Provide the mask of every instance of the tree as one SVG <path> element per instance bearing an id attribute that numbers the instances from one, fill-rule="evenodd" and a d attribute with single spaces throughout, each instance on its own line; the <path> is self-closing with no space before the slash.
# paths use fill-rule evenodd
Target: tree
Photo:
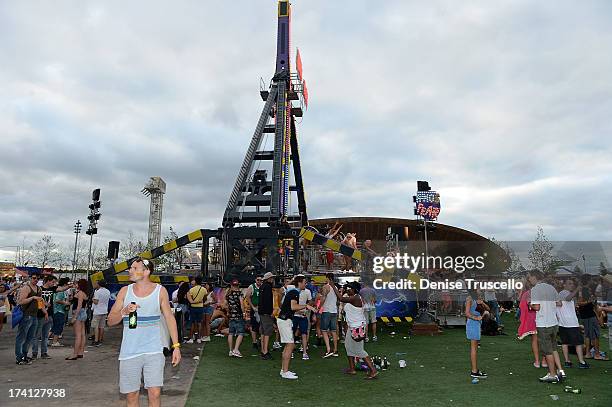
<path id="1" fill-rule="evenodd" d="M 111 263 L 107 257 L 108 253 L 105 247 L 93 247 L 92 250 L 92 270 L 101 270 L 105 269 L 109 267 Z"/>
<path id="2" fill-rule="evenodd" d="M 43 235 L 43 237 L 36 242 L 30 249 L 32 253 L 33 258 L 40 267 L 43 268 L 52 265 L 56 265 L 60 262 L 62 258 L 59 245 L 53 239 L 52 235 Z"/>
<path id="3" fill-rule="evenodd" d="M 148 249 L 142 238 L 137 238 L 130 229 L 125 239 L 121 242 L 120 247 L 120 257 L 127 260 L 134 257 Z"/>
<path id="4" fill-rule="evenodd" d="M 533 267 L 545 273 L 550 273 L 554 271 L 558 262 L 552 252 L 554 247 L 545 235 L 542 227 L 538 225 L 538 231 L 536 237 L 528 254 L 528 257 Z"/>
<path id="5" fill-rule="evenodd" d="M 170 271 L 180 268 L 185 259 L 187 255 L 183 247 L 179 247 L 171 252 L 163 255 L 159 257 L 156 261 L 157 266 L 161 269 L 171 270 Z M 175 240 L 179 237 L 172 227 L 170 226 L 168 234 L 164 238 L 164 243 L 167 243 L 171 241 Z"/>

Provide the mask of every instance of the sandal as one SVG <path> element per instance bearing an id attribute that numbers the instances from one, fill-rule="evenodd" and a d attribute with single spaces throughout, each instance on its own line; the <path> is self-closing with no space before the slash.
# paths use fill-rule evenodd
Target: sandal
<path id="1" fill-rule="evenodd" d="M 354 370 L 350 370 L 349 368 L 347 368 L 343 370 L 343 373 L 349 375 L 355 375 L 358 373 Z"/>
<path id="2" fill-rule="evenodd" d="M 376 374 L 372 376 L 368 375 L 363 379 L 367 380 L 372 380 L 377 379 L 377 378 L 379 374 L 378 371 Z"/>
<path id="3" fill-rule="evenodd" d="M 66 357 L 65 360 L 77 360 L 78 356 L 76 357 Z"/>

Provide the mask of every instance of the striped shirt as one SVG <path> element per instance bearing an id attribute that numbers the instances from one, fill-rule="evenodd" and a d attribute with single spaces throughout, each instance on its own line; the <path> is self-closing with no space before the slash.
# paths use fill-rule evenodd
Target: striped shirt
<path id="1" fill-rule="evenodd" d="M 124 360 L 133 358 L 141 355 L 163 353 L 163 347 L 161 337 L 161 329 L 160 320 L 161 316 L 160 297 L 160 293 L 161 285 L 157 284 L 152 293 L 145 297 L 139 297 L 134 294 L 133 289 L 134 284 L 129 284 L 124 301 L 125 305 L 135 302 L 139 307 L 137 310 L 137 325 L 136 329 L 129 329 L 129 319 L 126 315 L 123 319 L 123 335 L 120 352 L 119 360 Z"/>

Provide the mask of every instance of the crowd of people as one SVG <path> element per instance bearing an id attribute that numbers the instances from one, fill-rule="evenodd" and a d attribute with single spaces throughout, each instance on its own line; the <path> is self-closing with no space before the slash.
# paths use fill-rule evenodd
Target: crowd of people
<path id="1" fill-rule="evenodd" d="M 86 324 L 90 324 L 95 333 L 91 337 L 91 346 L 101 346 L 110 297 L 110 293 L 103 281 L 94 284 L 94 291 L 90 292 L 88 280 L 82 279 L 73 282 L 67 277 L 58 278 L 50 274 L 42 276 L 35 273 L 19 283 L 15 278 L 0 282 L 0 320 L 4 320 L 8 307 L 12 307 L 12 323 L 17 331 L 15 342 L 15 357 L 17 365 L 29 365 L 38 359 L 51 359 L 48 348 L 59 348 L 65 346 L 62 342 L 65 326 L 72 326 L 74 334 L 73 354 L 65 360 L 76 360 L 84 357 L 86 342 Z"/>
<path id="2" fill-rule="evenodd" d="M 574 367 L 569 354 L 575 352 L 578 363 L 576 367 L 587 370 L 590 366 L 586 360 L 608 361 L 609 357 L 600 348 L 601 327 L 607 324 L 608 330 L 609 346 L 612 350 L 612 289 L 608 281 L 598 276 L 582 275 L 579 280 L 572 278 L 562 279 L 544 275 L 540 270 L 530 270 L 524 282 L 524 289 L 520 292 L 516 316 L 520 321 L 517 334 L 518 339 L 523 340 L 529 337 L 534 360 L 533 364 L 534 368 L 547 368 L 547 374 L 539 378 L 540 382 L 557 383 L 567 377 L 566 369 Z M 494 311 L 494 307 L 500 308 L 496 298 L 489 301 L 483 300 L 481 293 L 476 291 L 470 291 L 465 303 L 466 327 L 466 335 L 470 343 L 471 376 L 475 378 L 487 378 L 486 373 L 481 372 L 477 366 L 477 352 L 482 332 L 484 332 L 483 320 L 486 316 L 501 323 L 499 313 Z M 557 349 L 561 345 L 563 364 Z"/>
<path id="3" fill-rule="evenodd" d="M 296 379 L 298 375 L 288 370 L 289 359 L 294 358 L 294 344 L 300 344 L 297 349 L 303 360 L 310 360 L 310 330 L 316 331 L 316 346 L 326 350 L 321 354 L 322 358 L 339 357 L 338 343 L 343 342 L 351 348 L 349 367 L 354 365 L 354 358 L 367 359 L 363 346 L 363 342 L 376 341 L 376 292 L 371 286 L 349 285 L 342 287 L 334 282 L 334 273 L 327 273 L 325 285 L 316 288 L 306 276 L 285 277 L 279 290 L 280 297 L 275 300 L 274 285 L 275 277 L 271 272 L 257 277 L 254 283 L 242 290 L 238 279 L 232 280 L 229 288 L 215 290 L 212 284 L 197 277 L 180 284 L 171 297 L 178 316 L 177 325 L 183 341 L 187 343 L 208 342 L 213 331 L 218 336 L 227 337 L 228 347 L 228 356 L 242 358 L 241 347 L 245 336 L 250 336 L 252 348 L 258 352 L 262 360 L 274 359 L 270 350 L 283 348 L 281 378 Z M 363 335 L 355 341 L 351 340 L 352 327 Z M 370 376 L 375 377 L 377 372 L 373 371 Z"/>
<path id="4" fill-rule="evenodd" d="M 170 297 L 164 287 L 149 280 L 155 266 L 151 260 L 135 259 L 129 271 L 132 284 L 122 287 L 109 313 L 110 292 L 103 281 L 95 282 L 91 291 L 86 280 L 71 281 L 67 278 L 34 274 L 24 282 L 0 281 L 0 321 L 11 303 L 16 324 L 15 355 L 17 365 L 27 365 L 38 359 L 50 359 L 49 348 L 60 347 L 65 326 L 71 326 L 74 331 L 73 353 L 65 359 L 72 361 L 83 358 L 87 339 L 93 348 L 103 344 L 106 325 L 124 324 L 119 361 L 120 392 L 127 394 L 128 404 L 136 402 L 142 376 L 149 393 L 149 400 L 159 400 L 164 368 L 163 347 L 170 347 L 174 366 L 180 362 L 180 344 L 210 342 L 212 335 L 226 338 L 228 357 L 241 358 L 244 338 L 249 336 L 252 347 L 264 361 L 274 359 L 270 350 L 282 348 L 279 374 L 282 379 L 297 380 L 299 375 L 291 369 L 291 360 L 298 355 L 307 362 L 312 356 L 311 331 L 315 332 L 316 344 L 322 359 L 335 358 L 344 353 L 347 359 L 346 375 L 356 375 L 356 366 L 367 366 L 366 380 L 378 377 L 378 369 L 365 349 L 366 342 L 377 341 L 376 313 L 377 293 L 364 279 L 362 284 L 353 281 L 340 287 L 332 273 L 326 273 L 324 284 L 317 286 L 302 274 L 286 278 L 275 288 L 276 276 L 269 272 L 256 278 L 249 287 L 241 288 L 239 280 L 233 279 L 228 288 L 215 287 L 212 282 L 196 277 L 180 283 Z M 516 316 L 520 321 L 517 337 L 522 340 L 529 337 L 534 359 L 533 366 L 549 370 L 539 381 L 556 384 L 567 376 L 566 370 L 574 366 L 570 355 L 575 351 L 578 369 L 589 369 L 589 360 L 605 361 L 609 358 L 600 348 L 601 327 L 608 323 L 608 336 L 612 343 L 612 292 L 609 282 L 596 276 L 582 276 L 578 282 L 574 278 L 557 279 L 546 276 L 538 270 L 531 270 L 526 276 L 524 289 L 516 295 L 517 302 L 499 301 L 495 290 L 468 290 L 463 300 L 466 323 L 466 335 L 470 345 L 470 377 L 483 380 L 488 376 L 478 368 L 478 351 L 486 320 L 494 324 L 493 335 L 501 332 L 501 313 L 516 307 Z M 168 343 L 164 343 L 161 326 L 163 318 L 169 335 Z M 339 343 L 344 343 L 344 352 L 339 352 Z M 563 360 L 557 350 L 560 343 Z M 89 327 L 92 336 L 86 338 Z"/>

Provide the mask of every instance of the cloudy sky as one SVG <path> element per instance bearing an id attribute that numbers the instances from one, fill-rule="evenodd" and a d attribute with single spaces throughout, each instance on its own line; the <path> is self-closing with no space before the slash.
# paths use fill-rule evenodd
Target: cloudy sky
<path id="1" fill-rule="evenodd" d="M 438 221 L 504 240 L 532 239 L 538 224 L 554 240 L 612 240 L 612 17 L 612 3 L 605 1 L 384 1 L 352 1 L 294 0 L 292 45 L 300 48 L 310 92 L 310 105 L 298 130 L 310 217 L 349 216 L 412 217 L 411 199 L 417 179 L 425 179 L 441 193 L 443 209 Z M 102 214 L 98 241 L 121 240 L 129 230 L 142 237 L 146 236 L 149 200 L 139 192 L 150 176 L 161 176 L 168 184 L 165 200 L 164 229 L 171 224 L 181 235 L 200 227 L 217 227 L 260 112 L 259 77 L 268 82 L 274 69 L 276 30 L 276 0 L 196 1 L 150 1 L 0 2 L 0 242 L 0 246 L 32 243 L 46 232 L 69 245 L 75 220 L 85 221 L 92 188 L 102 188 Z"/>

